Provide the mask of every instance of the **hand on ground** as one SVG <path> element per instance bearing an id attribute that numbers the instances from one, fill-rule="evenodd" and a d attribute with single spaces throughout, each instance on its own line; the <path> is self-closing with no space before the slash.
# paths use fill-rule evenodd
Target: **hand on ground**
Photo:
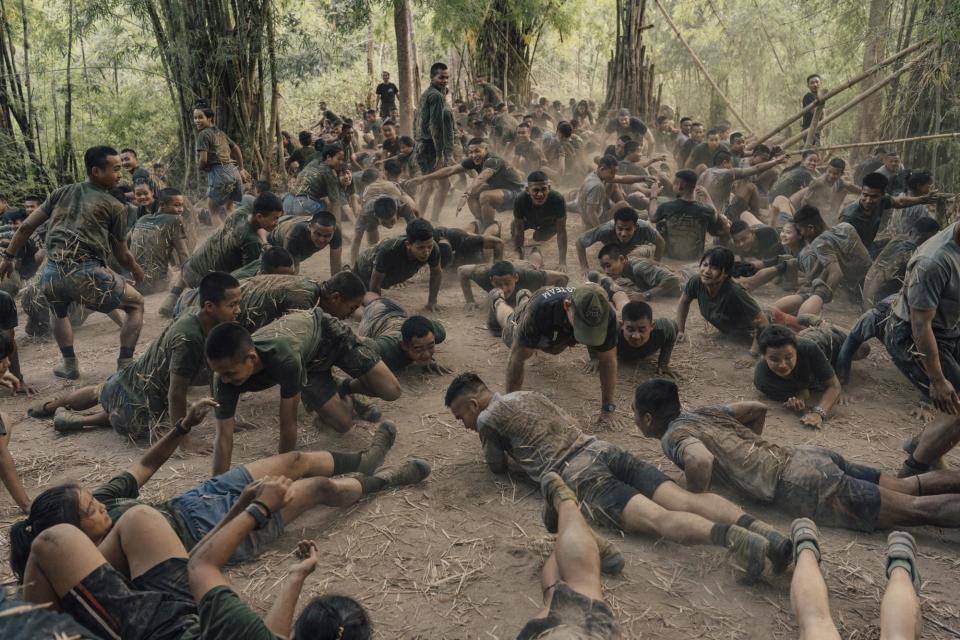
<path id="1" fill-rule="evenodd" d="M 794 397 L 790 397 L 783 403 L 785 408 L 795 411 L 803 411 L 806 407 L 805 401 L 801 398 Z"/>

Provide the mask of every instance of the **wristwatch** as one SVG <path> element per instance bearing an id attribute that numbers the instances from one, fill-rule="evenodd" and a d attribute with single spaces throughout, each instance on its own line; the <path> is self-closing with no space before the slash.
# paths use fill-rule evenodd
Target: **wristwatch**
<path id="1" fill-rule="evenodd" d="M 615 413 L 617 405 L 614 403 L 605 403 L 601 405 L 601 412 L 606 413 Z"/>
<path id="2" fill-rule="evenodd" d="M 823 408 L 818 405 L 811 407 L 811 411 L 818 414 L 823 420 L 827 420 L 827 412 Z"/>
<path id="3" fill-rule="evenodd" d="M 268 522 L 269 516 L 265 514 L 259 505 L 254 503 L 246 507 L 245 511 L 255 519 L 255 529 L 258 530 L 262 529 Z"/>

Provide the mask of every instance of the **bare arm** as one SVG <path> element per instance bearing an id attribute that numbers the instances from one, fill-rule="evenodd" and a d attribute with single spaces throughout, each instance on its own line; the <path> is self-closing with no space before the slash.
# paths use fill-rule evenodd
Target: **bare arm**
<path id="1" fill-rule="evenodd" d="M 460 286 L 467 306 L 476 305 L 475 300 L 472 294 L 472 285 L 471 276 L 475 273 L 477 269 L 482 267 L 478 265 L 464 265 L 457 268 Z"/>
<path id="2" fill-rule="evenodd" d="M 113 240 L 113 252 L 118 262 L 129 271 L 133 274 L 134 278 L 138 283 L 144 280 L 145 274 L 133 255 L 129 250 L 126 240 L 117 241 Z"/>
<path id="3" fill-rule="evenodd" d="M 466 171 L 461 165 L 456 164 L 447 167 L 443 167 L 431 173 L 415 177 L 408 181 L 408 184 L 418 184 L 425 181 L 432 180 L 438 180 L 462 173 Z"/>
<path id="4" fill-rule="evenodd" d="M 182 266 L 185 261 L 189 258 L 189 253 L 185 241 L 182 237 L 175 237 L 173 240 L 173 247 L 177 257 L 177 265 Z"/>
<path id="5" fill-rule="evenodd" d="M 12 272 L 14 265 L 14 260 L 5 256 L 10 255 L 16 255 L 26 243 L 29 238 L 37 228 L 49 219 L 48 215 L 42 208 L 38 208 L 26 218 L 17 229 L 4 251 L 4 257 L 0 265 L 0 279 Z"/>
<path id="6" fill-rule="evenodd" d="M 575 243 L 578 260 L 583 271 L 586 272 L 589 268 L 586 250 L 588 246 L 587 241 L 586 234 L 580 236 Z"/>
<path id="7" fill-rule="evenodd" d="M 226 419 L 218 419 L 216 427 L 216 437 L 214 445 L 212 473 L 211 475 L 216 476 L 229 470 L 232 458 L 233 441 L 233 437 L 236 426 L 236 420 L 234 416 Z"/>
<path id="8" fill-rule="evenodd" d="M 427 305 L 430 307 L 436 306 L 441 285 L 443 273 L 441 267 L 438 265 L 430 269 L 429 289 Z"/>
<path id="9" fill-rule="evenodd" d="M 559 258 L 559 265 L 562 267 L 566 267 L 566 258 L 568 242 L 566 223 L 566 217 L 565 217 L 557 221 L 557 242 Z"/>
<path id="10" fill-rule="evenodd" d="M 278 453 L 284 453 L 292 451 L 296 449 L 298 425 L 297 416 L 297 412 L 300 401 L 300 395 L 298 394 L 290 398 L 281 398 L 279 408 L 279 438 Z"/>
<path id="11" fill-rule="evenodd" d="M 194 403 L 183 418 L 181 427 L 185 432 L 181 433 L 176 427 L 171 429 L 155 444 L 129 469 L 129 473 L 136 479 L 139 487 L 143 487 L 156 472 L 169 458 L 177 448 L 190 429 L 200 423 L 211 408 L 217 405 L 213 398 L 204 398 Z"/>
<path id="12" fill-rule="evenodd" d="M 923 366 L 930 380 L 929 395 L 937 408 L 951 415 L 960 415 L 960 399 L 952 384 L 945 378 L 939 356 L 939 350 L 932 327 L 932 322 L 937 309 L 929 310 L 911 310 L 910 317 L 913 338 Z"/>
<path id="13" fill-rule="evenodd" d="M 516 337 L 509 356 L 507 366 L 506 392 L 508 393 L 522 389 L 523 383 L 525 361 L 529 359 L 535 350 L 522 346 Z"/>
<path id="14" fill-rule="evenodd" d="M 655 245 L 655 252 L 653 257 L 653 261 L 660 262 L 663 256 L 665 249 L 665 241 L 662 235 L 658 232 L 656 232 Z"/>
<path id="15" fill-rule="evenodd" d="M 335 275 L 342 270 L 342 248 L 337 248 L 335 249 L 331 248 L 329 257 L 330 263 L 330 271 L 331 275 Z"/>
<path id="16" fill-rule="evenodd" d="M 685 332 L 685 324 L 690 308 L 691 300 L 685 293 L 681 295 L 676 312 L 676 322 L 678 326 L 678 339 L 682 337 Z"/>
<path id="17" fill-rule="evenodd" d="M 764 427 L 768 408 L 765 403 L 754 401 L 744 401 L 732 403 L 725 406 L 732 412 L 735 419 L 755 433 L 761 435 Z"/>
<path id="18" fill-rule="evenodd" d="M 234 143 L 231 143 L 230 150 L 231 155 L 237 164 L 239 171 L 244 171 L 244 161 L 240 147 Z"/>
<path id="19" fill-rule="evenodd" d="M 488 168 L 489 169 L 483 169 L 473 180 L 467 188 L 466 192 L 471 195 L 477 195 L 487 183 L 489 179 L 493 176 L 494 172 L 493 170 Z"/>
<path id="20" fill-rule="evenodd" d="M 686 447 L 683 452 L 684 474 L 688 490 L 693 493 L 704 493 L 709 489 L 712 477 L 712 470 L 714 457 L 701 442 L 694 442 Z"/>
<path id="21" fill-rule="evenodd" d="M 489 469 L 494 473 L 499 474 L 505 474 L 508 470 L 508 460 L 507 455 L 494 438 L 488 437 L 483 441 L 483 448 L 484 458 Z"/>
<path id="22" fill-rule="evenodd" d="M 601 388 L 601 399 L 603 404 L 613 404 L 615 397 L 617 378 L 617 368 L 616 347 L 597 353 L 599 364 L 599 372 Z"/>
<path id="23" fill-rule="evenodd" d="M 369 286 L 368 290 L 379 295 L 382 290 L 382 285 L 385 277 L 385 273 L 374 269 L 371 275 Z"/>
<path id="24" fill-rule="evenodd" d="M 24 514 L 29 512 L 31 501 L 18 475 L 13 458 L 9 450 L 9 444 L 11 433 L 12 423 L 9 415 L 0 413 L 0 423 L 3 427 L 4 434 L 0 435 L 0 480 L 20 509 Z"/>

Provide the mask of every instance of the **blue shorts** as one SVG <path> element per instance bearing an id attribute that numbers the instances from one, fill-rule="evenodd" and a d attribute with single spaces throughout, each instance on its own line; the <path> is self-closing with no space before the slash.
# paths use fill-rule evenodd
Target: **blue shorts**
<path id="1" fill-rule="evenodd" d="M 40 277 L 39 288 L 58 318 L 64 318 L 68 316 L 70 304 L 75 303 L 92 310 L 107 314 L 121 306 L 126 284 L 123 278 L 97 261 L 86 261 L 64 266 L 48 259 Z"/>
<path id="2" fill-rule="evenodd" d="M 241 175 L 237 167 L 232 164 L 211 166 L 207 173 L 207 179 L 208 189 L 207 196 L 218 205 L 223 205 L 229 201 L 240 203 L 243 196 Z"/>
<path id="3" fill-rule="evenodd" d="M 170 506 L 177 510 L 190 530 L 194 545 L 219 523 L 237 501 L 245 487 L 254 480 L 244 465 L 240 465 L 227 472 L 207 480 L 170 501 Z M 235 564 L 255 558 L 263 551 L 265 547 L 279 539 L 285 530 L 280 513 L 274 512 L 270 517 L 266 525 L 261 529 L 253 531 L 247 536 L 231 557 L 230 563 Z"/>
<path id="4" fill-rule="evenodd" d="M 513 211 L 515 201 L 520 195 L 524 193 L 524 190 L 512 190 L 503 189 L 499 190 L 503 193 L 503 200 L 497 208 L 497 212 L 509 211 Z"/>
<path id="5" fill-rule="evenodd" d="M 299 196 L 287 193 L 282 199 L 284 215 L 296 215 L 311 216 L 319 212 L 327 210 L 326 204 L 315 200 L 305 195 Z"/>

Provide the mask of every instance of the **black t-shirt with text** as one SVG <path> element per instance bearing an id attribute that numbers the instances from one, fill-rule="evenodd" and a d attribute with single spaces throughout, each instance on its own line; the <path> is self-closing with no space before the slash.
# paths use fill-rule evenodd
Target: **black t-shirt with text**
<path id="1" fill-rule="evenodd" d="M 523 347 L 553 352 L 578 344 L 574 337 L 574 330 L 569 320 L 563 303 L 574 295 L 574 287 L 549 287 L 537 291 L 521 312 L 516 331 L 516 338 Z M 617 345 L 618 335 L 616 315 L 611 311 L 608 315 L 608 323 L 605 341 L 600 346 L 592 348 L 593 351 L 602 352 L 608 351 Z"/>

